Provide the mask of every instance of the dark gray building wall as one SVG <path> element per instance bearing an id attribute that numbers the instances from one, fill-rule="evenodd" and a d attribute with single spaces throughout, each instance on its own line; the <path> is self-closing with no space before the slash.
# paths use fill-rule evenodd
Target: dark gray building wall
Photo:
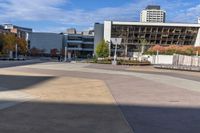
<path id="1" fill-rule="evenodd" d="M 96 53 L 95 50 L 96 52 L 96 47 L 98 43 L 102 41 L 104 38 L 104 24 L 96 23 L 95 22 L 94 29 L 94 53 Z"/>
<path id="2" fill-rule="evenodd" d="M 62 34 L 52 33 L 46 33 L 34 32 L 29 35 L 30 44 L 30 48 L 34 48 L 34 47 L 45 51 L 45 53 L 49 54 L 51 50 L 51 49 L 55 49 L 55 48 L 59 50 L 61 50 L 63 45 L 63 36 Z"/>

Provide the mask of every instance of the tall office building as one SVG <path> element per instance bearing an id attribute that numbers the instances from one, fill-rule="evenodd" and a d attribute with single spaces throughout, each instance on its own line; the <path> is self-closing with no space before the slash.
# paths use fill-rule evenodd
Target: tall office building
<path id="1" fill-rule="evenodd" d="M 200 24 L 200 17 L 198 17 L 198 24 Z"/>
<path id="2" fill-rule="evenodd" d="M 6 31 L 10 33 L 16 34 L 17 37 L 25 39 L 27 42 L 28 40 L 29 34 L 33 33 L 32 32 L 32 29 L 30 28 L 21 27 L 11 24 L 3 24 L 2 26 L 4 31 Z"/>
<path id="3" fill-rule="evenodd" d="M 139 52 L 141 47 L 141 39 L 145 39 L 147 42 L 145 49 L 147 49 L 152 46 L 159 45 L 165 46 L 174 45 L 181 45 L 179 46 L 188 45 L 192 45 L 198 47 L 200 46 L 200 24 L 177 23 L 151 23 L 133 22 L 129 22 L 109 21 L 105 21 L 104 24 L 95 23 L 95 34 L 94 41 L 95 43 L 94 48 L 97 46 L 98 42 L 104 40 L 110 44 L 111 53 L 112 56 L 113 54 L 115 49 L 113 48 L 111 43 L 110 43 L 112 38 L 122 38 L 122 41 L 121 46 L 118 50 L 119 55 L 123 57 L 126 56 L 130 57 L 132 56 L 134 52 Z"/>
<path id="4" fill-rule="evenodd" d="M 145 8 L 147 9 L 145 9 L 141 12 L 140 21 L 143 22 L 152 22 L 156 23 L 154 22 L 160 23 L 164 23 L 165 21 L 166 16 L 166 12 L 159 7 L 161 6 L 152 5 L 150 5 Z"/>

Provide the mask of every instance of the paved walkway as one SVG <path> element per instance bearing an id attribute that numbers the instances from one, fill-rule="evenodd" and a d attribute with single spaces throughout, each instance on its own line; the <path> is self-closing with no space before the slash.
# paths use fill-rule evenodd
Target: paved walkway
<path id="1" fill-rule="evenodd" d="M 0 87 L 0 110 L 10 107 L 11 107 L 20 103 L 22 103 L 27 101 L 34 100 L 32 99 L 36 98 L 31 95 L 18 91 L 8 91 L 7 89 L 3 88 Z M 2 91 L 4 92 L 1 92 Z"/>
<path id="2" fill-rule="evenodd" d="M 133 133 L 133 131 L 129 125 L 121 112 L 109 90 L 104 82 L 100 80 L 92 79 L 66 77 L 56 77 L 52 75 L 43 74 L 39 74 L 35 73 L 34 74 L 23 72 L 23 76 L 16 74 L 20 71 L 12 71 L 6 70 L 1 73 L 4 73 L 3 78 L 0 83 L 8 88 L 0 90 L 0 132 L 13 133 L 13 132 L 18 133 L 33 133 L 37 132 L 48 133 L 52 132 L 55 133 L 64 133 L 68 132 L 73 133 L 90 133 L 88 132 L 97 133 Z M 20 87 L 20 85 L 15 87 L 9 84 L 5 84 L 7 78 L 16 80 L 12 80 L 12 84 L 27 84 Z M 26 98 L 26 96 L 34 97 L 34 99 Z M 43 81 L 37 81 L 38 78 Z"/>
<path id="3" fill-rule="evenodd" d="M 198 79 L 193 80 L 177 76 L 152 73 L 134 73 L 117 69 L 117 71 L 113 70 L 96 68 L 94 67 L 90 68 L 89 64 L 75 64 L 53 63 L 40 64 L 4 69 L 4 74 L 9 72 L 14 74 L 21 73 L 31 76 L 33 74 L 32 78 L 34 79 L 42 76 L 43 81 L 30 80 L 34 82 L 22 87 L 18 86 L 17 90 L 38 98 L 22 104 L 0 111 L 0 131 L 14 132 L 20 129 L 21 132 L 33 131 L 31 132 L 46 132 L 50 131 L 55 132 L 64 132 L 69 131 L 74 133 L 83 132 L 97 132 L 114 133 L 118 132 L 122 133 L 131 132 L 130 126 L 136 133 L 186 133 L 190 132 L 195 133 L 200 133 L 200 123 L 200 83 Z M 21 119 L 19 124 L 17 120 L 26 115 L 26 119 Z M 28 125 L 23 127 L 25 121 Z M 3 123 L 3 121 L 13 120 L 8 122 Z M 8 113 L 8 117 L 4 115 Z"/>
<path id="4" fill-rule="evenodd" d="M 36 97 L 34 96 L 18 90 L 18 89 L 22 89 L 30 84 L 30 85 L 41 81 L 42 78 L 40 77 L 35 76 L 37 75 L 42 76 L 41 74 L 30 74 L 22 72 L 14 71 L 9 71 L 4 69 L 0 69 L 0 110 L 5 109 L 9 107 L 11 107 L 15 105 L 36 99 Z M 46 75 L 42 75 L 44 76 Z M 34 77 L 31 77 L 32 76 Z M 36 79 L 37 78 L 39 79 Z"/>
<path id="5" fill-rule="evenodd" d="M 49 63 L 45 64 L 35 65 L 29 66 L 25 66 L 21 68 L 33 68 L 40 69 L 53 70 L 65 71 L 80 72 L 100 74 L 108 74 L 117 75 L 122 75 L 136 77 L 148 80 L 152 80 L 152 82 L 157 82 L 165 84 L 169 84 L 173 86 L 196 91 L 200 91 L 199 86 L 200 88 L 200 82 L 192 80 L 184 79 L 176 77 L 174 77 L 166 75 L 148 74 L 144 73 L 134 73 L 123 71 L 115 71 L 102 69 L 88 68 L 87 69 L 88 64 L 59 64 L 59 65 L 56 63 Z M 56 68 L 55 66 L 56 64 Z"/>

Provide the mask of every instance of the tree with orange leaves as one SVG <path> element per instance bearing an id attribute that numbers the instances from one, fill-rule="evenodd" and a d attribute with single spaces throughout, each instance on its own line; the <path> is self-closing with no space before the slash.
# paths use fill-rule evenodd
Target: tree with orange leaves
<path id="1" fill-rule="evenodd" d="M 10 34 L 1 34 L 0 37 L 0 52 L 6 54 L 8 54 L 10 50 L 11 51 L 15 51 L 15 47 L 17 43 L 18 46 L 18 52 L 21 54 L 26 54 L 27 52 L 27 43 L 25 39 L 19 38 L 15 36 L 17 35 L 13 34 L 9 33 Z"/>
<path id="2" fill-rule="evenodd" d="M 155 55 L 157 52 L 158 50 L 160 54 L 169 55 L 176 54 L 191 55 L 195 55 L 196 53 L 196 51 L 198 51 L 200 55 L 200 47 L 195 47 L 191 45 L 185 46 L 179 46 L 175 45 L 165 46 L 156 45 L 152 47 L 145 53 L 148 54 Z"/>

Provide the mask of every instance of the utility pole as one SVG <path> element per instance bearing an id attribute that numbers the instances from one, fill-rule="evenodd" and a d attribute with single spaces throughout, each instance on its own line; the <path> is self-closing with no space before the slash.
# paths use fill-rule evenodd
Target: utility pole
<path id="1" fill-rule="evenodd" d="M 115 46 L 115 50 L 114 59 L 114 64 L 116 64 L 117 54 L 117 48 L 118 44 L 116 42 Z"/>
<path id="2" fill-rule="evenodd" d="M 18 45 L 16 43 L 15 50 L 15 58 L 18 59 Z"/>
<path id="3" fill-rule="evenodd" d="M 157 53 L 156 56 L 157 54 L 156 58 L 157 56 L 156 61 L 157 63 L 155 64 L 159 64 L 159 51 L 157 49 Z"/>
<path id="4" fill-rule="evenodd" d="M 111 42 L 107 41 L 109 42 L 107 42 L 109 46 L 109 59 L 111 56 Z"/>
<path id="5" fill-rule="evenodd" d="M 65 62 L 67 62 L 67 46 L 65 46 Z"/>

